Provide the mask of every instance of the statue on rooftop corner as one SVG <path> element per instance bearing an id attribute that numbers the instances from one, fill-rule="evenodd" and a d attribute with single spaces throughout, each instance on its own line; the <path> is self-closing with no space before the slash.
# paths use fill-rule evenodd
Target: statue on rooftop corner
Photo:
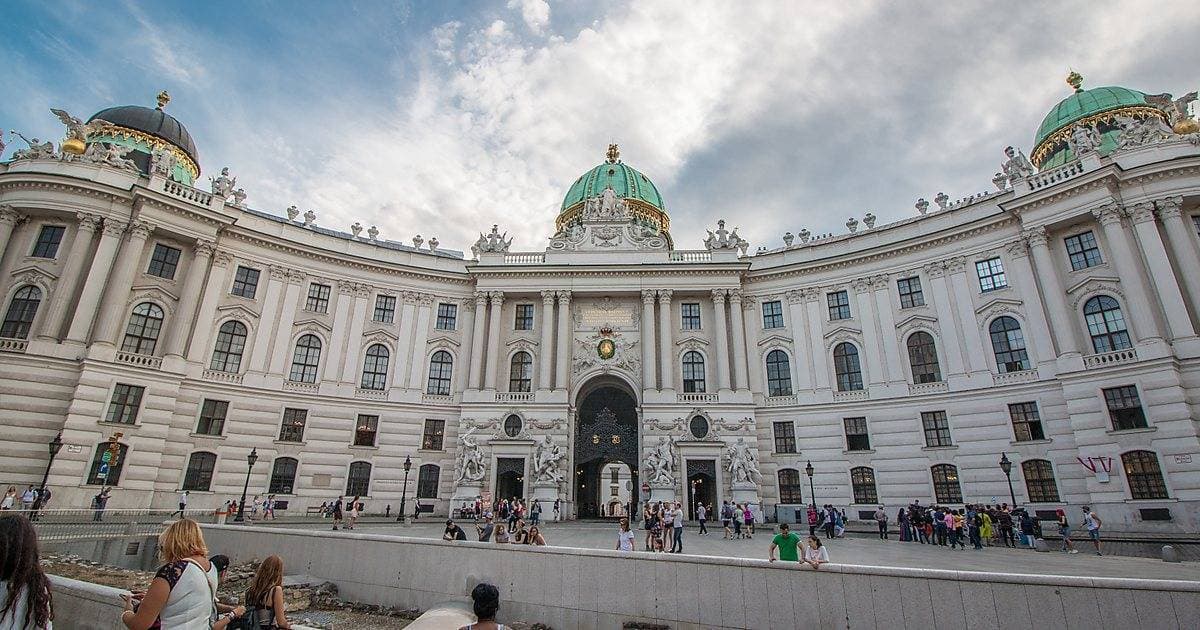
<path id="1" fill-rule="evenodd" d="M 304 225 L 309 226 L 315 224 L 316 215 L 313 210 L 309 209 L 304 214 Z"/>
<path id="2" fill-rule="evenodd" d="M 489 234 L 480 233 L 480 236 L 472 248 L 476 253 L 503 253 L 508 251 L 512 241 L 512 237 L 507 237 L 507 232 L 501 234 L 498 229 L 498 225 L 494 224 Z"/>
<path id="3" fill-rule="evenodd" d="M 1167 121 L 1174 133 L 1182 135 L 1193 134 L 1200 132 L 1200 123 L 1194 118 L 1187 115 L 1188 104 L 1198 99 L 1198 91 L 1193 91 L 1177 99 L 1168 93 L 1144 96 L 1147 102 L 1159 108 L 1167 116 Z"/>
<path id="4" fill-rule="evenodd" d="M 211 192 L 216 195 L 224 199 L 228 198 L 233 192 L 236 185 L 237 177 L 230 177 L 229 167 L 222 168 L 218 177 L 214 178 L 210 177 L 211 187 Z"/>
<path id="5" fill-rule="evenodd" d="M 934 202 L 938 205 L 939 210 L 944 210 L 948 208 L 949 204 L 949 196 L 943 192 L 939 192 L 935 197 Z"/>
<path id="6" fill-rule="evenodd" d="M 368 238 L 372 241 L 376 241 L 379 233 L 379 231 L 375 225 L 373 225 L 367 230 Z"/>
<path id="7" fill-rule="evenodd" d="M 15 151 L 12 156 L 12 161 L 39 159 L 52 159 L 58 156 L 51 141 L 43 143 L 36 137 L 31 140 L 16 130 L 10 130 L 10 133 L 17 136 L 27 144 L 28 148 Z"/>
<path id="8" fill-rule="evenodd" d="M 1026 156 L 1019 150 L 1011 146 L 1007 146 L 1004 151 L 1007 158 L 1002 165 L 1002 172 L 1008 177 L 1010 184 L 1019 179 L 1024 179 L 1034 174 L 1035 170 L 1032 164 Z"/>
<path id="9" fill-rule="evenodd" d="M 138 171 L 138 167 L 134 161 L 125 156 L 134 150 L 132 147 L 127 147 L 111 143 L 104 143 L 104 148 L 98 152 L 98 162 L 124 170 Z M 93 143 L 92 148 L 102 143 Z"/>
<path id="10" fill-rule="evenodd" d="M 150 174 L 158 174 L 170 178 L 177 163 L 177 159 L 173 152 L 165 149 L 156 149 L 151 153 L 150 166 Z"/>
<path id="11" fill-rule="evenodd" d="M 357 239 L 362 231 L 363 227 L 360 222 L 356 222 L 350 226 L 351 231 L 354 237 Z"/>
<path id="12" fill-rule="evenodd" d="M 286 209 L 286 213 L 288 217 L 288 219 L 294 221 L 299 215 L 299 210 L 295 205 L 291 205 Z"/>
<path id="13" fill-rule="evenodd" d="M 707 229 L 708 236 L 704 242 L 705 246 L 709 251 L 718 250 L 740 250 L 743 254 L 750 244 L 737 234 L 737 227 L 730 231 L 725 230 L 725 220 L 718 220 L 718 228 L 715 232 Z"/>
<path id="14" fill-rule="evenodd" d="M 233 200 L 233 205 L 238 207 L 242 207 L 246 198 L 247 198 L 247 194 L 243 188 L 238 188 L 231 193 Z"/>
<path id="15" fill-rule="evenodd" d="M 928 211 L 930 203 L 924 198 L 919 198 L 915 204 L 915 207 L 918 211 L 920 215 L 925 215 Z"/>
<path id="16" fill-rule="evenodd" d="M 1068 144 L 1074 156 L 1078 157 L 1091 152 L 1097 151 L 1100 147 L 1102 139 L 1099 133 L 1093 125 L 1083 124 L 1081 123 L 1074 126 L 1068 139 Z"/>
<path id="17" fill-rule="evenodd" d="M 105 126 L 114 125 L 106 120 L 97 119 L 87 123 L 63 110 L 51 108 L 50 111 L 57 116 L 67 129 L 67 133 L 61 147 L 63 152 L 79 155 L 84 153 L 88 136 L 98 131 Z"/>
<path id="18" fill-rule="evenodd" d="M 1114 122 L 1119 130 L 1117 145 L 1118 149 L 1130 148 L 1159 142 L 1176 134 L 1159 118 L 1155 116 L 1148 116 L 1140 120 L 1129 116 L 1119 114 L 1114 117 Z"/>

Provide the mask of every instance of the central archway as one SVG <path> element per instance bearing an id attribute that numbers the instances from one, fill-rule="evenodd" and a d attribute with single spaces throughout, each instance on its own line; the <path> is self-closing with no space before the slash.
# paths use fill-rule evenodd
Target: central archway
<path id="1" fill-rule="evenodd" d="M 605 379 L 592 383 L 581 390 L 576 408 L 576 429 L 574 443 L 574 480 L 576 513 L 579 518 L 598 518 L 615 512 L 608 507 L 612 498 L 604 493 L 612 484 L 602 482 L 601 473 L 608 464 L 621 463 L 626 465 L 631 474 L 628 510 L 636 510 L 639 492 L 638 471 L 639 435 L 637 401 L 622 381 Z"/>

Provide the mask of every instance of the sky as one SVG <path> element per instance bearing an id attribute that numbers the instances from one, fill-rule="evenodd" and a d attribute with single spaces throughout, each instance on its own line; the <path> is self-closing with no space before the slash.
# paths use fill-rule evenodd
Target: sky
<path id="1" fill-rule="evenodd" d="M 7 0 L 0 49 L 0 124 L 10 153 L 24 145 L 6 130 L 44 138 L 61 138 L 62 127 L 48 110 L 56 106 L 84 119 L 104 107 L 126 104 L 152 105 L 160 89 L 173 95 L 167 110 L 188 127 L 198 147 L 203 182 L 227 165 L 254 209 L 282 216 L 289 205 L 316 212 L 318 225 L 347 231 L 353 222 L 379 226 L 381 237 L 407 243 L 417 234 L 462 251 L 495 223 L 514 237 L 513 251 L 543 250 L 566 190 L 582 173 L 603 161 L 608 143 L 619 143 L 623 160 L 655 181 L 665 200 L 677 249 L 700 249 L 704 230 L 723 218 L 756 248 L 781 246 L 783 232 L 845 233 L 847 219 L 873 212 L 882 224 L 914 215 L 914 200 L 944 191 L 953 199 L 988 190 L 1008 144 L 1028 152 L 1044 113 L 1071 93 L 1064 80 L 1071 68 L 1083 74 L 1086 87 L 1117 84 L 1150 93 L 1182 94 L 1200 87 L 1196 66 L 1200 13 L 1191 2 L 1058 1 L 1053 3 L 906 2 L 785 2 L 481 0 L 462 2 L 156 1 L 54 2 Z"/>

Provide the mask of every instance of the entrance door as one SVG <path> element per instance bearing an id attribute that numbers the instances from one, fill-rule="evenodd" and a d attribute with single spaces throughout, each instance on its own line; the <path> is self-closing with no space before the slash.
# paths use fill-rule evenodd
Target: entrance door
<path id="1" fill-rule="evenodd" d="M 496 499 L 503 499 L 524 498 L 524 490 L 523 478 L 525 467 L 525 458 L 498 458 L 496 468 Z"/>
<path id="2" fill-rule="evenodd" d="M 625 501 L 635 514 L 637 509 L 638 467 L 638 436 L 636 403 L 632 395 L 622 389 L 611 386 L 602 386 L 585 395 L 577 407 L 577 422 L 574 449 L 576 510 L 580 518 L 593 518 L 608 517 L 616 512 L 611 509 L 612 497 L 611 464 L 623 464 L 618 473 L 620 486 L 631 490 Z M 609 469 L 609 478 L 603 478 L 603 472 Z"/>
<path id="3" fill-rule="evenodd" d="M 712 510 L 716 509 L 716 460 L 687 460 L 688 502 L 690 518 L 696 520 L 697 508 L 700 503 L 704 504 L 708 510 L 708 519 L 713 520 Z"/>

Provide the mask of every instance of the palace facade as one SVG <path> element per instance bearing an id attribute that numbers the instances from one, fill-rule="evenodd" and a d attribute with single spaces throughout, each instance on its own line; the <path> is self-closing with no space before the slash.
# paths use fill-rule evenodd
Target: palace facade
<path id="1" fill-rule="evenodd" d="M 1011 150 L 991 192 L 917 203 L 915 216 L 886 225 L 851 218 L 843 235 L 785 234 L 782 246 L 756 249 L 721 223 L 698 248 L 677 246 L 666 205 L 652 181 L 623 161 L 615 146 L 568 190 L 548 247 L 518 251 L 499 226 L 484 232 L 467 255 L 415 237 L 411 244 L 381 239 L 375 229 L 330 230 L 293 207 L 282 217 L 252 209 L 225 170 L 201 191 L 198 151 L 189 133 L 163 107 L 116 106 L 72 123 L 62 147 L 34 142 L 0 167 L 0 299 L 0 485 L 40 484 L 46 471 L 56 507 L 84 507 L 105 484 L 114 488 L 110 507 L 167 507 L 187 488 L 194 507 L 214 507 L 241 494 L 274 494 L 293 514 L 343 495 L 361 495 L 369 511 L 398 510 L 402 498 L 442 515 L 476 496 L 559 498 L 568 518 L 617 513 L 626 500 L 749 501 L 772 519 L 810 502 L 848 506 L 849 514 L 910 503 L 1012 502 L 1042 510 L 1090 504 L 1113 530 L 1194 531 L 1200 526 L 1200 135 L 1178 105 L 1118 86 L 1086 89 L 1076 90 L 1047 114 L 1029 156 Z M 47 445 L 60 433 L 63 446 L 50 465 Z"/>

